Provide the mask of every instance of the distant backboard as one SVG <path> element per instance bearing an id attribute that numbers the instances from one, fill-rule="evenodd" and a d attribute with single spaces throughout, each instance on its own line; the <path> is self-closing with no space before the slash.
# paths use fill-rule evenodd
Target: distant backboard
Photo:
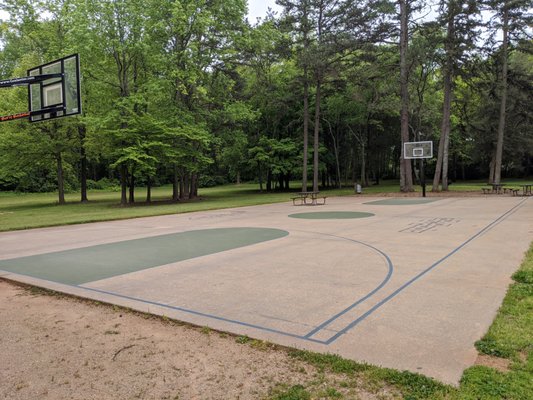
<path id="1" fill-rule="evenodd" d="M 80 79 L 79 62 L 78 54 L 74 54 L 36 67 L 27 71 L 27 76 L 52 75 L 56 77 L 32 83 L 28 85 L 30 118 L 30 122 L 42 121 L 62 117 L 69 116 L 81 113 Z"/>
<path id="2" fill-rule="evenodd" d="M 404 159 L 424 159 L 433 157 L 433 141 L 421 141 L 417 142 L 404 142 L 404 151 L 403 155 Z"/>

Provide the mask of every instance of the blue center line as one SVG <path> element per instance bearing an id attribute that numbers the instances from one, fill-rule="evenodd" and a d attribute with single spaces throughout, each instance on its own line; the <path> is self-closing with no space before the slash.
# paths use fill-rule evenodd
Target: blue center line
<path id="1" fill-rule="evenodd" d="M 484 234 L 503 221 L 512 214 L 529 199 L 526 198 L 477 233 L 466 241 L 423 271 L 405 283 L 388 296 L 383 299 L 371 308 L 327 340 L 325 342 L 329 345 L 361 322 L 408 287 L 425 275 L 466 246 L 475 239 Z"/>

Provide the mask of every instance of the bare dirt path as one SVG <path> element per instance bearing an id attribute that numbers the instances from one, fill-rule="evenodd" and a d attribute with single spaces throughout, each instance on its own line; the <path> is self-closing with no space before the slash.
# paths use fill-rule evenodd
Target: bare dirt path
<path id="1" fill-rule="evenodd" d="M 39 290 L 20 286 L 0 279 L 0 398 L 5 399 L 195 399 L 267 399 L 279 385 L 306 384 L 321 374 L 313 368 L 290 357 L 284 349 L 274 348 L 263 342 L 240 344 L 239 339 L 225 334 L 127 311 L 119 308 L 59 295 L 46 294 Z M 371 399 L 390 397 L 385 393 L 372 394 L 357 387 L 345 393 L 347 398 Z"/>

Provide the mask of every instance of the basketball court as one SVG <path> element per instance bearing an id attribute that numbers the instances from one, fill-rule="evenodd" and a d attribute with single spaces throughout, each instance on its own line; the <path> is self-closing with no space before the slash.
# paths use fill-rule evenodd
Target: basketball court
<path id="1" fill-rule="evenodd" d="M 328 198 L 328 205 L 309 207 L 286 203 L 195 213 L 0 233 L 0 277 L 169 317 L 199 325 L 303 349 L 336 354 L 362 362 L 421 373 L 449 383 L 457 383 L 464 369 L 473 364 L 477 354 L 474 344 L 490 326 L 515 271 L 533 238 L 533 203 L 530 198 L 505 196 L 446 198 L 377 198 L 351 197 Z"/>

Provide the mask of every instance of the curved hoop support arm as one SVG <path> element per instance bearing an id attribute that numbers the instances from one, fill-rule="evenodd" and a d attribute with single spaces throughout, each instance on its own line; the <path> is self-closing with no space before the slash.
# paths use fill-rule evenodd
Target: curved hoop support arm
<path id="1" fill-rule="evenodd" d="M 31 111 L 14 114 L 5 116 L 0 116 L 0 122 L 12 121 L 13 120 L 31 117 L 31 116 L 35 116 L 39 115 L 56 113 L 65 110 L 65 108 L 61 106 L 57 107 L 46 108 L 41 110 L 35 111 Z"/>

